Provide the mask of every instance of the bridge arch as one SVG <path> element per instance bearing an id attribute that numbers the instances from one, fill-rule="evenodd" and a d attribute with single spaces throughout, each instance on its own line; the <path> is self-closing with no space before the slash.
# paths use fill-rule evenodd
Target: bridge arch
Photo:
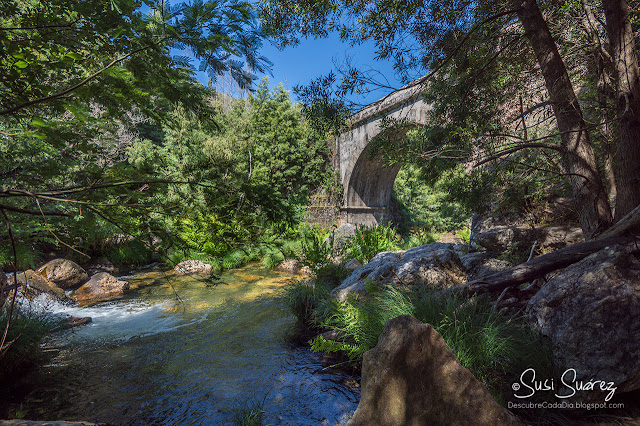
<path id="1" fill-rule="evenodd" d="M 420 79 L 361 109 L 350 118 L 350 126 L 336 140 L 336 150 L 339 156 L 341 178 L 344 191 L 343 214 L 343 221 L 354 224 L 371 225 L 384 221 L 389 216 L 388 211 L 393 185 L 401 165 L 388 165 L 383 162 L 381 153 L 372 156 L 370 142 L 382 133 L 384 117 L 401 120 L 418 125 L 426 123 L 428 111 L 432 108 L 423 101 L 421 94 L 423 85 Z M 393 133 L 385 135 L 397 140 L 405 137 L 408 127 L 401 130 L 385 130 Z"/>

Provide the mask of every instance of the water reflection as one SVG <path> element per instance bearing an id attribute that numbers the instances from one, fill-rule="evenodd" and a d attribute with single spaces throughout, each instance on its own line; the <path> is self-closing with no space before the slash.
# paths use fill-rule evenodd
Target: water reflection
<path id="1" fill-rule="evenodd" d="M 288 343 L 286 336 L 296 322 L 277 295 L 292 275 L 284 273 L 273 273 L 259 266 L 251 266 L 222 275 L 220 284 L 214 287 L 188 277 L 151 272 L 128 278 L 134 291 L 122 300 L 83 308 L 56 306 L 58 312 L 80 317 L 93 316 L 92 325 L 57 333 L 46 344 L 56 354 L 50 365 L 45 368 L 40 389 L 32 396 L 30 417 L 44 419 L 78 419 L 115 424 L 224 424 L 230 421 L 233 410 L 259 400 L 264 400 L 265 423 L 298 425 L 339 424 L 345 421 L 356 408 L 359 396 L 356 379 L 343 372 L 327 369 L 319 357 L 305 348 Z"/>

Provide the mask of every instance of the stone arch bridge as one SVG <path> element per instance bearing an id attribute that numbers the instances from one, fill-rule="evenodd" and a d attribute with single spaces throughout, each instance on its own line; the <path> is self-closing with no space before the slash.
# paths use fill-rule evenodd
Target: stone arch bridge
<path id="1" fill-rule="evenodd" d="M 344 190 L 344 201 L 341 210 L 341 222 L 368 225 L 379 223 L 387 217 L 393 185 L 401 165 L 389 166 L 384 164 L 380 153 L 372 157 L 369 143 L 383 131 L 382 121 L 385 117 L 396 120 L 406 120 L 421 126 L 426 123 L 428 111 L 432 108 L 423 101 L 421 94 L 424 84 L 421 78 L 368 105 L 350 117 L 348 128 L 339 135 L 336 142 L 335 161 L 339 167 L 341 180 Z M 405 133 L 399 132 L 389 136 L 402 138 Z"/>

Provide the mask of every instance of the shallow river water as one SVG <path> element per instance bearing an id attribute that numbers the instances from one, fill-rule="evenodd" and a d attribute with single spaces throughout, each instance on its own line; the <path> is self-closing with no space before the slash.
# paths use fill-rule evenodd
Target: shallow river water
<path id="1" fill-rule="evenodd" d="M 43 419 L 76 419 L 113 424 L 206 425 L 230 424 L 236 410 L 258 404 L 263 406 L 266 425 L 333 425 L 343 423 L 355 410 L 359 397 L 358 378 L 328 366 L 317 353 L 289 342 L 295 321 L 278 295 L 293 275 L 269 271 L 257 264 L 223 274 L 219 283 L 214 286 L 193 278 L 158 272 L 150 272 L 124 277 L 133 288 L 126 298 L 89 307 L 51 306 L 58 314 L 93 318 L 92 324 L 53 334 L 44 345 L 53 356 L 49 365 L 43 367 L 38 390 L 29 397 L 29 417 Z"/>

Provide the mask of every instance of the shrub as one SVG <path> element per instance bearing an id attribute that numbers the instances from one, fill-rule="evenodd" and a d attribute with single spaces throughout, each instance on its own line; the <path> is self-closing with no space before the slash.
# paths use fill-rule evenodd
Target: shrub
<path id="1" fill-rule="evenodd" d="M 223 259 L 222 262 L 224 269 L 232 269 L 240 267 L 248 261 L 248 257 L 244 251 L 239 249 L 236 249 L 226 254 Z"/>
<path id="2" fill-rule="evenodd" d="M 106 251 L 105 256 L 108 259 L 116 266 L 127 266 L 132 267 L 145 265 L 153 262 L 153 251 L 148 248 L 145 244 L 137 240 L 131 240 L 121 244 L 115 245 Z"/>
<path id="3" fill-rule="evenodd" d="M 326 305 L 316 304 L 316 314 L 322 314 L 323 318 L 315 320 L 328 328 L 344 331 L 344 340 L 340 342 L 328 341 L 318 336 L 311 343 L 313 351 L 344 352 L 355 363 L 360 363 L 363 353 L 376 345 L 387 321 L 398 316 L 407 314 L 412 315 L 423 322 L 431 324 L 442 336 L 448 346 L 459 359 L 460 363 L 497 394 L 511 378 L 509 374 L 521 372 L 532 366 L 538 371 L 551 374 L 553 369 L 550 352 L 524 320 L 500 316 L 487 299 L 464 299 L 454 296 L 439 296 L 424 290 L 406 291 L 391 287 L 384 287 L 378 291 L 371 289 L 371 296 L 364 301 L 351 300 L 344 302 L 334 301 L 327 310 Z"/>
<path id="4" fill-rule="evenodd" d="M 358 228 L 347 246 L 346 250 L 350 258 L 355 258 L 364 264 L 373 258 L 378 252 L 397 250 L 399 249 L 400 235 L 389 225 L 381 224 L 377 224 L 371 227 Z"/>
<path id="5" fill-rule="evenodd" d="M 302 255 L 299 260 L 303 264 L 310 267 L 314 272 L 328 263 L 333 251 L 333 245 L 332 236 L 329 244 L 325 244 L 324 239 L 325 241 L 326 236 L 324 232 L 318 228 L 303 227 L 301 231 L 303 236 L 302 244 Z"/>
<path id="6" fill-rule="evenodd" d="M 336 287 L 342 283 L 342 281 L 351 275 L 351 270 L 347 269 L 344 264 L 328 263 L 317 270 L 316 275 L 316 282 L 317 282 L 326 286 L 330 289 L 332 289 Z"/>
<path id="7" fill-rule="evenodd" d="M 19 309 L 15 309 L 13 314 L 14 316 L 8 331 L 6 342 L 12 342 L 0 358 L 0 380 L 4 381 L 18 374 L 19 370 L 34 364 L 43 359 L 45 356 L 40 347 L 41 340 L 55 327 L 51 319 L 43 313 L 24 312 Z M 0 329 L 4 333 L 9 315 L 7 310 L 4 308 L 0 314 Z"/>
<path id="8" fill-rule="evenodd" d="M 323 284 L 315 283 L 304 280 L 299 280 L 294 282 L 285 289 L 284 294 L 285 301 L 292 313 L 297 317 L 298 321 L 308 327 L 317 328 L 318 324 L 315 315 L 315 310 L 319 308 L 325 301 L 329 299 L 329 294 L 330 290 Z"/>
<path id="9" fill-rule="evenodd" d="M 279 265 L 283 261 L 285 260 L 285 256 L 278 250 L 273 250 L 266 253 L 262 260 L 263 265 L 269 268 L 273 268 Z"/>

